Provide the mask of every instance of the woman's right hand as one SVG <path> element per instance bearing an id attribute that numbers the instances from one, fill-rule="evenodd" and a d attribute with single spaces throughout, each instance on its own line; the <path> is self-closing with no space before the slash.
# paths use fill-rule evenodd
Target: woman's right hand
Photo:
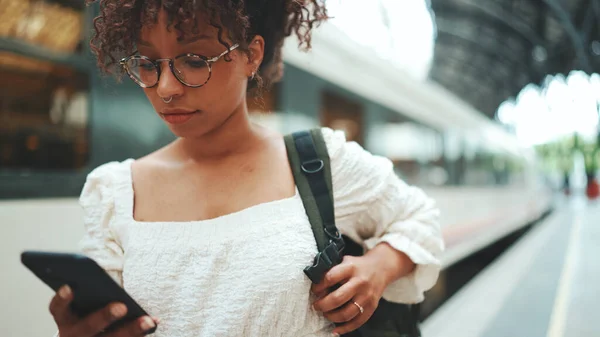
<path id="1" fill-rule="evenodd" d="M 145 332 L 156 326 L 156 321 L 149 317 L 145 316 L 131 322 L 116 330 L 109 333 L 104 333 L 103 330 L 116 321 L 125 316 L 127 309 L 125 305 L 121 303 L 112 303 L 101 309 L 83 318 L 79 318 L 72 313 L 69 306 L 73 298 L 73 294 L 71 290 L 68 286 L 62 286 L 50 302 L 50 311 L 58 327 L 60 337 L 93 337 L 97 336 L 108 337 L 138 337 L 146 335 Z"/>

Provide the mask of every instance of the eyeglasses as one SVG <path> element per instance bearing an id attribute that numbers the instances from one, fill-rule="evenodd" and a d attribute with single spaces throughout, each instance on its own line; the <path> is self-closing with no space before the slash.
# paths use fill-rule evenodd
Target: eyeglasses
<path id="1" fill-rule="evenodd" d="M 152 88 L 158 84 L 160 77 L 161 62 L 168 61 L 170 70 L 181 83 L 189 87 L 197 88 L 203 86 L 210 80 L 212 73 L 212 64 L 216 62 L 228 53 L 239 47 L 239 45 L 235 44 L 219 55 L 211 58 L 199 55 L 188 53 L 180 55 L 172 59 L 165 58 L 153 60 L 145 56 L 139 55 L 132 55 L 120 60 L 120 64 L 125 70 L 131 79 L 143 88 Z"/>

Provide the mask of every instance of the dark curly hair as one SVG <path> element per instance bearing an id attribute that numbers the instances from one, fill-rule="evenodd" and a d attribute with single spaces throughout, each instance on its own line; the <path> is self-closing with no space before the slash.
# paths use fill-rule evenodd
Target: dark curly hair
<path id="1" fill-rule="evenodd" d="M 225 38 L 240 44 L 240 51 L 248 52 L 248 45 L 257 34 L 265 39 L 265 49 L 263 61 L 255 79 L 249 83 L 249 89 L 268 87 L 282 77 L 282 46 L 285 38 L 293 33 L 299 38 L 299 47 L 308 50 L 311 46 L 311 32 L 313 27 L 328 18 L 324 0 L 87 0 L 87 4 L 100 3 L 100 15 L 94 19 L 95 33 L 90 43 L 92 51 L 96 54 L 99 67 L 106 73 L 121 75 L 123 70 L 117 65 L 119 60 L 135 51 L 137 39 L 143 26 L 156 23 L 161 9 L 166 12 L 168 25 L 176 29 L 179 35 L 198 34 L 197 20 L 198 15 L 205 15 L 211 25 L 218 29 L 218 39 L 226 48 L 230 47 Z"/>

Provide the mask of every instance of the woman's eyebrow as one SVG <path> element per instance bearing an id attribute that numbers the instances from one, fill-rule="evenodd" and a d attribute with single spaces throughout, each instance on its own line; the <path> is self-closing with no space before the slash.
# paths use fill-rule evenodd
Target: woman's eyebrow
<path id="1" fill-rule="evenodd" d="M 200 34 L 198 35 L 193 35 L 182 39 L 177 41 L 180 44 L 190 44 L 196 42 L 200 40 L 211 40 L 212 38 L 213 37 L 207 34 Z"/>

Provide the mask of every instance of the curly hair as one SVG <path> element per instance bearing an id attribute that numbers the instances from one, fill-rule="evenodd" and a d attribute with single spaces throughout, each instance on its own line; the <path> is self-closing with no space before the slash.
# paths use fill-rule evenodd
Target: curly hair
<path id="1" fill-rule="evenodd" d="M 90 43 L 91 49 L 97 57 L 98 66 L 107 74 L 122 74 L 122 70 L 118 65 L 118 60 L 135 52 L 136 42 L 143 26 L 157 23 L 160 10 L 166 11 L 168 26 L 175 28 L 180 36 L 198 33 L 197 21 L 198 15 L 206 15 L 210 25 L 218 29 L 218 38 L 220 43 L 229 48 L 226 38 L 239 44 L 239 50 L 248 52 L 248 45 L 257 34 L 265 39 L 265 48 L 263 61 L 255 78 L 249 82 L 249 89 L 268 87 L 282 77 L 282 48 L 285 37 L 296 34 L 301 49 L 308 50 L 311 46 L 311 32 L 314 26 L 328 18 L 324 0 L 86 0 L 87 4 L 100 3 L 100 13 L 94 20 L 94 34 Z"/>

